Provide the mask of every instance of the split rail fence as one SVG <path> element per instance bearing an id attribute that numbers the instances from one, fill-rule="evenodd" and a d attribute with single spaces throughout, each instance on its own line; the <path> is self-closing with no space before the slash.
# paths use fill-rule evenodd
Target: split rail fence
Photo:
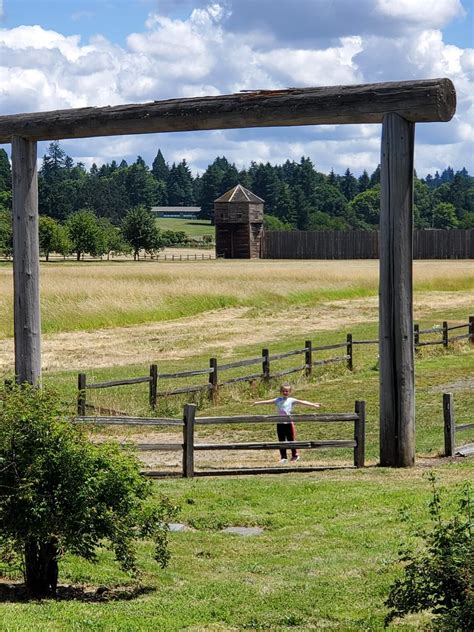
<path id="1" fill-rule="evenodd" d="M 469 454 L 474 454 L 474 443 L 462 445 L 456 448 L 456 436 L 459 431 L 474 430 L 474 422 L 470 423 L 456 425 L 455 420 L 454 404 L 453 393 L 443 393 L 443 400 L 444 428 L 445 456 L 454 456 L 456 453 L 466 457 Z"/>
<path id="2" fill-rule="evenodd" d="M 244 424 L 269 424 L 282 423 L 282 417 L 275 415 L 253 415 L 218 417 L 196 417 L 196 404 L 185 404 L 183 411 L 183 419 L 126 417 L 102 417 L 80 416 L 74 418 L 74 423 L 97 425 L 123 425 L 131 427 L 165 427 L 182 428 L 182 443 L 141 443 L 135 444 L 136 449 L 142 451 L 175 451 L 182 452 L 182 471 L 143 470 L 143 474 L 151 478 L 180 477 L 188 478 L 209 476 L 255 474 L 277 474 L 297 471 L 304 472 L 354 467 L 360 468 L 365 466 L 365 401 L 356 401 L 354 412 L 292 415 L 291 419 L 296 422 L 329 423 L 353 423 L 353 437 L 349 439 L 311 440 L 276 442 L 204 443 L 197 442 L 195 434 L 197 426 Z M 341 448 L 353 450 L 353 465 L 341 466 L 323 466 L 247 467 L 201 470 L 195 469 L 195 452 L 202 451 L 229 450 L 276 450 L 281 448 L 308 449 Z"/>
<path id="3" fill-rule="evenodd" d="M 307 340 L 302 348 L 272 355 L 267 348 L 262 349 L 260 357 L 246 359 L 219 365 L 217 358 L 210 358 L 208 368 L 175 372 L 159 373 L 158 364 L 150 364 L 148 376 L 127 378 L 103 382 L 88 382 L 86 373 L 78 373 L 77 415 L 85 417 L 87 410 L 95 410 L 95 405 L 87 401 L 87 392 L 91 390 L 134 385 L 142 383 L 148 384 L 148 396 L 150 409 L 155 410 L 159 398 L 186 394 L 208 392 L 210 398 L 215 401 L 221 387 L 242 382 L 254 382 L 259 381 L 268 382 L 272 379 L 281 378 L 294 373 L 303 373 L 307 378 L 311 377 L 315 367 L 346 362 L 347 368 L 352 372 L 354 364 L 354 346 L 378 344 L 378 339 L 368 340 L 354 340 L 353 333 L 348 333 L 344 342 L 326 345 L 313 346 L 312 341 Z M 468 339 L 474 344 L 474 316 L 470 316 L 468 322 L 450 326 L 446 320 L 441 326 L 421 330 L 418 324 L 414 324 L 414 346 L 416 351 L 425 346 L 434 345 L 441 345 L 445 348 L 457 340 Z M 173 388 L 159 392 L 158 387 L 163 380 L 189 379 L 198 376 L 207 376 L 207 383 Z M 302 364 L 277 371 L 272 370 L 273 363 L 294 356 L 303 356 L 304 360 Z M 260 367 L 257 372 L 241 376 L 232 377 L 222 380 L 221 376 L 223 372 L 255 365 Z M 330 358 L 320 359 L 315 357 L 316 353 L 325 352 L 342 348 L 345 353 Z M 466 328 L 468 333 L 451 335 L 450 332 Z M 426 340 L 421 340 L 422 336 L 430 338 Z"/>

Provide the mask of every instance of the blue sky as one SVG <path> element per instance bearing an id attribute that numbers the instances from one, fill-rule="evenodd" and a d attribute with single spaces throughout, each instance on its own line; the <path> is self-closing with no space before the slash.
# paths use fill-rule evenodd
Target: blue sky
<path id="1" fill-rule="evenodd" d="M 474 0 L 210 0 L 0 0 L 0 111 L 5 114 L 76 107 L 141 102 L 176 97 L 238 92 L 247 89 L 333 85 L 441 77 L 451 77 L 456 87 L 459 102 L 454 120 L 444 124 L 418 124 L 415 163 L 419 176 L 451 166 L 455 169 L 467 168 L 473 174 L 474 118 Z M 69 155 L 89 166 L 124 158 L 131 163 L 140 154 L 149 165 L 160 147 L 168 163 L 186 159 L 194 172 L 200 172 L 218 155 L 224 155 L 240 167 L 248 166 L 251 160 L 276 163 L 310 156 L 319 171 L 342 173 L 348 166 L 357 176 L 365 168 L 371 173 L 379 163 L 380 129 L 378 125 L 239 130 L 134 136 L 66 141 L 61 143 Z M 40 157 L 47 146 L 40 144 Z"/>

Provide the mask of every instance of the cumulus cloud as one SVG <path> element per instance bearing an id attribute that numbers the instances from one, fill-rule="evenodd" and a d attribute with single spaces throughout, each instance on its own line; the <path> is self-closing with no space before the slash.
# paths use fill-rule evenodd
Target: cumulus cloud
<path id="1" fill-rule="evenodd" d="M 431 168 L 435 156 L 440 160 L 449 156 L 455 169 L 466 165 L 472 172 L 471 147 L 474 125 L 472 101 L 474 72 L 474 51 L 444 43 L 442 29 L 452 20 L 466 15 L 460 0 L 431 0 L 428 11 L 425 0 L 351 0 L 220 0 L 216 2 L 195 1 L 186 15 L 187 0 L 150 1 L 150 12 L 141 30 L 129 34 L 123 47 L 116 45 L 100 34 L 84 42 L 79 35 L 65 35 L 36 25 L 0 30 L 0 108 L 6 113 L 113 104 L 235 92 L 247 89 L 347 84 L 447 76 L 454 81 L 458 96 L 458 111 L 452 123 L 417 127 L 419 174 Z M 373 170 L 379 161 L 379 126 L 328 126 L 324 127 L 232 131 L 171 135 L 129 137 L 125 141 L 102 139 L 68 142 L 68 153 L 88 163 L 121 159 L 134 160 L 139 153 L 150 163 L 160 145 L 169 161 L 187 158 L 195 171 L 203 170 L 216 155 L 225 155 L 241 168 L 253 160 L 280 162 L 309 154 L 320 169 Z"/>

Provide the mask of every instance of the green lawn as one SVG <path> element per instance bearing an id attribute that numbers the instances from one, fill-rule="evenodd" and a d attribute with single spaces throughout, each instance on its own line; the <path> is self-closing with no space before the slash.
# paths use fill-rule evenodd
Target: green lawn
<path id="1" fill-rule="evenodd" d="M 157 218 L 156 221 L 159 228 L 163 230 L 183 231 L 191 237 L 201 237 L 204 235 L 210 235 L 214 236 L 214 227 L 209 220 L 169 218 Z"/>
<path id="2" fill-rule="evenodd" d="M 400 521 L 401 513 L 409 513 L 418 525 L 426 522 L 430 488 L 425 472 L 369 468 L 363 471 L 276 476 L 162 481 L 156 484 L 156 494 L 168 495 L 181 506 L 180 520 L 194 530 L 170 534 L 172 558 L 169 567 L 163 571 L 155 567 L 148 544 L 141 545 L 139 555 L 143 573 L 141 584 L 144 590 L 134 598 L 124 597 L 105 603 L 95 603 L 72 600 L 0 604 L 1 630 L 74 630 L 167 631 L 300 630 L 381 631 L 386 610 L 383 603 L 389 586 L 398 572 L 397 551 L 407 532 L 407 526 Z M 69 557 L 61 566 L 61 583 L 91 586 L 128 586 L 131 591 L 134 583 L 118 570 L 108 555 L 102 554 L 97 566 Z M 436 468 L 440 484 L 448 491 L 472 476 L 472 463 L 466 462 Z M 246 537 L 221 533 L 223 526 L 262 526 L 262 535 Z M 425 617 L 417 615 L 402 623 L 397 621 L 389 628 L 396 630 L 418 630 Z"/>

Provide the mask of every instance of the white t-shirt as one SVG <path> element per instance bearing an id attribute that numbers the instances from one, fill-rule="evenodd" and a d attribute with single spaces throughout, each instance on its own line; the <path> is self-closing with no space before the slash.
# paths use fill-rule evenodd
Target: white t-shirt
<path id="1" fill-rule="evenodd" d="M 292 409 L 295 399 L 291 397 L 279 397 L 275 399 L 275 404 L 278 411 L 278 415 L 285 416 L 291 416 Z"/>

